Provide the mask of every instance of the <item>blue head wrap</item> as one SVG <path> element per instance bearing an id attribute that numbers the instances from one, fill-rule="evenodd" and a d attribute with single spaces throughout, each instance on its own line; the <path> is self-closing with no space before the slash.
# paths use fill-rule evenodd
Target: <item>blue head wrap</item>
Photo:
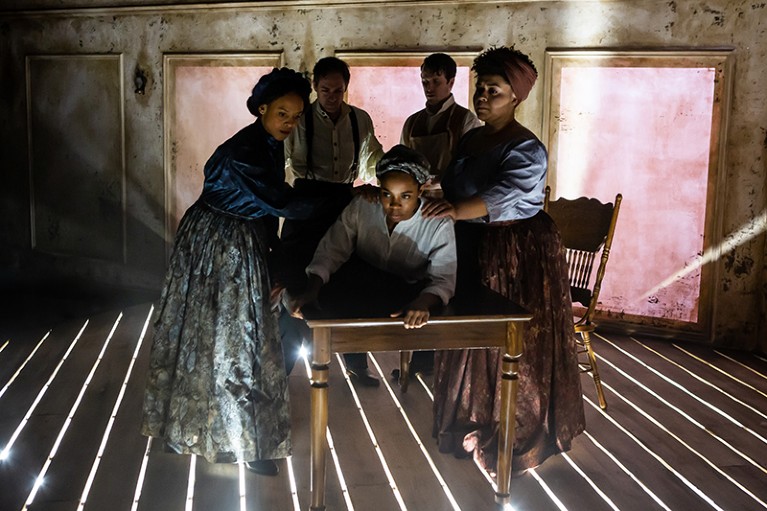
<path id="1" fill-rule="evenodd" d="M 309 104 L 309 96 L 311 92 L 311 85 L 304 75 L 286 67 L 280 69 L 275 68 L 270 72 L 260 78 L 254 87 L 250 96 L 247 101 L 248 110 L 256 117 L 260 117 L 259 106 L 270 103 L 276 99 L 290 93 L 294 93 L 298 95 L 303 99 L 304 105 L 304 110 Z"/>

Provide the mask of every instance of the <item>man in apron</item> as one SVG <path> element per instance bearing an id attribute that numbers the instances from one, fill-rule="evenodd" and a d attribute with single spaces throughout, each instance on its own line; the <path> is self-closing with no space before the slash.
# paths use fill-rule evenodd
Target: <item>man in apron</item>
<path id="1" fill-rule="evenodd" d="M 441 197 L 440 179 L 455 154 L 461 136 L 468 131 L 482 124 L 473 112 L 457 104 L 452 94 L 457 68 L 456 62 L 449 55 L 442 53 L 434 53 L 425 58 L 421 66 L 421 82 L 426 99 L 425 108 L 413 114 L 405 121 L 401 136 L 401 143 L 424 154 L 430 162 L 432 175 L 429 182 L 423 188 L 423 195 L 429 197 Z M 427 374 L 433 371 L 434 351 L 414 351 L 410 367 L 411 374 L 422 373 Z M 399 380 L 399 369 L 393 369 L 392 376 L 395 380 Z"/>
<path id="2" fill-rule="evenodd" d="M 455 153 L 459 140 L 463 134 L 481 124 L 474 113 L 456 103 L 452 93 L 457 67 L 456 63 L 449 55 L 442 53 L 435 53 L 426 57 L 421 67 L 421 81 L 426 100 L 425 108 L 409 116 L 404 124 L 401 137 L 401 143 L 424 154 L 430 162 L 433 176 L 424 193 L 428 196 L 440 196 L 439 180 Z"/>

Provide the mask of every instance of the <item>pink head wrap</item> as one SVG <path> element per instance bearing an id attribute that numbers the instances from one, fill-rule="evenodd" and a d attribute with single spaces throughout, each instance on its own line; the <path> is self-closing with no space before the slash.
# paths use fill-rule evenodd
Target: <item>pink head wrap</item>
<path id="1" fill-rule="evenodd" d="M 534 65 L 528 56 L 513 47 L 500 46 L 502 47 L 492 47 L 484 51 L 475 58 L 471 69 L 478 75 L 489 74 L 496 74 L 505 76 L 519 102 L 526 99 L 536 81 L 538 73 Z"/>
<path id="2" fill-rule="evenodd" d="M 513 91 L 520 102 L 524 101 L 528 96 L 537 79 L 537 71 L 525 60 L 515 55 L 511 55 L 504 62 L 505 73 Z"/>

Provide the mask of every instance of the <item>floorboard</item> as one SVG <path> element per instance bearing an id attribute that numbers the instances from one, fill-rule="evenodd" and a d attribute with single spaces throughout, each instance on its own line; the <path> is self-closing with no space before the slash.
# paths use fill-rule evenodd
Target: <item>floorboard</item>
<path id="1" fill-rule="evenodd" d="M 670 414 L 670 424 L 683 420 L 682 413 L 689 415 L 690 419 L 681 427 L 690 428 L 691 434 L 696 434 L 701 427 L 732 444 L 734 449 L 744 452 L 749 452 L 753 459 L 767 460 L 767 415 L 757 407 L 764 406 L 764 399 L 741 403 L 713 389 L 720 387 L 718 380 L 713 388 L 711 376 L 706 374 L 706 379 L 702 380 L 691 375 L 690 371 L 668 362 L 661 358 L 651 360 L 650 368 L 660 372 L 674 383 L 669 383 L 652 372 L 629 359 L 619 361 L 624 370 L 630 367 L 634 378 L 643 384 L 647 384 L 665 400 L 678 408 L 676 415 Z M 730 396 L 742 401 L 746 392 L 742 389 L 731 389 Z M 604 363 L 603 377 L 607 376 L 609 383 L 610 375 L 615 373 Z M 656 348 L 661 351 L 675 351 L 673 347 L 660 345 Z M 600 356 L 611 358 L 608 350 L 600 351 Z M 707 440 L 714 439 L 713 446 L 718 448 L 718 441 L 712 436 Z M 731 461 L 725 458 L 719 462 L 728 465 Z"/>
<path id="2" fill-rule="evenodd" d="M 490 484 L 481 473 L 480 469 L 469 459 L 457 459 L 451 454 L 439 452 L 436 441 L 432 436 L 432 401 L 423 385 L 415 378 L 411 381 L 407 393 L 402 393 L 396 383 L 390 377 L 391 369 L 399 366 L 399 357 L 397 353 L 375 353 L 375 357 L 382 369 L 383 374 L 391 385 L 418 436 L 461 509 L 495 509 L 495 503 Z M 425 380 L 429 385 L 432 379 L 426 376 Z"/>
<path id="3" fill-rule="evenodd" d="M 42 471 L 46 475 L 28 510 L 33 511 L 264 511 L 292 511 L 309 509 L 309 382 L 303 361 L 298 364 L 290 378 L 293 457 L 279 461 L 280 474 L 272 479 L 244 471 L 241 484 L 238 464 L 212 464 L 195 457 L 192 486 L 189 479 L 192 457 L 167 453 L 155 441 L 146 459 L 147 439 L 140 434 L 143 393 L 151 341 L 150 301 L 103 310 L 91 307 L 78 316 L 71 306 L 64 311 L 41 310 L 40 321 L 33 321 L 34 311 L 26 312 L 21 323 L 0 325 L 0 346 L 10 340 L 0 354 L 0 438 L 0 450 L 6 446 L 16 430 L 20 431 L 7 459 L 0 461 L 0 511 L 21 511 Z M 512 507 L 515 511 L 702 509 L 748 510 L 767 509 L 767 358 L 746 353 L 720 350 L 675 339 L 671 341 L 598 334 L 593 339 L 609 406 L 605 414 L 596 405 L 596 393 L 590 375 L 581 376 L 588 431 L 574 440 L 571 451 L 512 479 Z M 332 455 L 327 458 L 326 509 L 441 511 L 445 510 L 488 511 L 496 509 L 491 484 L 472 461 L 440 453 L 432 436 L 432 402 L 427 391 L 432 378 L 413 379 L 406 394 L 388 375 L 398 364 L 398 353 L 372 354 L 391 389 L 354 387 L 361 410 L 335 356 L 330 369 L 329 429 L 342 472 L 338 473 Z M 402 499 L 395 494 L 366 427 L 363 412 Z M 99 355 L 121 311 L 123 315 L 99 361 Z M 62 439 L 49 465 L 45 464 L 58 437 Z M 73 342 L 87 319 L 88 324 L 73 347 Z M 50 336 L 30 355 L 48 330 Z M 91 483 L 84 502 L 80 502 L 89 479 Z M 81 389 L 93 370 L 87 389 Z M 18 429 L 27 413 L 30 419 Z"/>
<path id="4" fill-rule="evenodd" d="M 87 387 L 77 386 L 78 407 L 63 435 L 55 457 L 46 474 L 46 484 L 42 486 L 36 498 L 37 504 L 48 503 L 63 500 L 79 503 L 91 468 L 97 456 L 101 441 L 110 418 L 132 356 L 136 334 L 143 327 L 145 311 L 149 308 L 140 306 L 139 310 L 128 310 L 114 330 L 111 338 L 105 337 L 103 344 L 95 343 L 89 347 L 87 343 L 78 346 L 82 350 L 73 352 L 75 358 L 91 359 L 91 353 L 85 354 L 83 348 L 88 346 L 88 351 L 95 351 L 101 358 L 97 366 L 93 361 L 85 374 L 92 375 Z M 72 471 L 71 466 L 80 467 L 85 470 Z M 99 331 L 94 334 L 98 340 L 103 333 Z"/>
<path id="5" fill-rule="evenodd" d="M 14 331 L 6 328 L 0 335 L 0 368 L 0 391 L 7 384 L 14 374 L 39 344 L 38 350 L 49 341 L 50 335 L 49 330 L 43 327 L 37 327 Z"/>
<path id="6" fill-rule="evenodd" d="M 73 343 L 86 320 L 81 319 L 74 322 L 58 326 L 53 330 L 46 340 L 34 354 L 34 360 L 25 364 L 22 370 L 18 372 L 24 362 L 35 347 L 30 346 L 28 350 L 24 350 L 24 356 L 19 358 L 18 364 L 12 367 L 3 365 L 9 375 L 3 380 L 4 393 L 1 398 L 0 415 L 0 439 L 9 438 L 29 409 L 34 403 L 38 395 L 55 371 L 68 347 Z M 9 380 L 16 375 L 11 384 Z"/>
<path id="7" fill-rule="evenodd" d="M 192 462 L 192 457 L 188 455 L 177 455 L 154 450 L 150 455 L 139 497 L 137 511 L 182 511 L 186 509 L 189 475 Z M 195 457 L 194 465 L 196 471 L 197 461 Z M 134 480 L 132 486 L 137 487 Z"/>
<path id="8" fill-rule="evenodd" d="M 95 511 L 111 509 L 130 509 L 135 496 L 136 482 L 138 480 L 148 443 L 148 439 L 140 434 L 138 422 L 142 412 L 144 383 L 149 360 L 149 340 L 146 332 L 150 319 L 151 307 L 144 306 L 136 311 L 143 324 L 132 332 L 131 357 L 136 356 L 133 367 L 125 370 L 124 374 L 117 373 L 121 386 L 127 377 L 124 394 L 115 415 L 115 419 L 111 429 L 90 490 L 86 500 L 85 511 Z"/>
<path id="9" fill-rule="evenodd" d="M 374 509 L 378 506 L 382 509 L 395 509 L 399 508 L 383 467 L 368 434 L 364 421 L 354 400 L 336 356 L 331 361 L 329 376 L 329 427 L 338 456 L 341 470 L 347 485 L 351 502 L 355 509 Z M 364 398 L 365 394 L 376 393 L 381 389 L 357 387 L 358 394 Z M 331 460 L 327 460 L 329 469 Z"/>

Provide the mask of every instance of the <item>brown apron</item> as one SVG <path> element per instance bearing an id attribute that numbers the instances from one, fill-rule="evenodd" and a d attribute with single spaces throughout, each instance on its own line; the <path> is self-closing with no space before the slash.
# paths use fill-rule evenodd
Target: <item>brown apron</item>
<path id="1" fill-rule="evenodd" d="M 410 147 L 426 156 L 431 165 L 431 171 L 432 175 L 442 176 L 452 158 L 452 148 L 456 141 L 450 129 L 451 123 L 455 108 L 451 108 L 446 122 L 440 122 L 435 128 L 439 129 L 439 132 L 427 135 L 415 136 L 414 133 L 426 133 L 428 115 L 425 110 L 420 112 L 414 121 L 412 127 L 411 132 L 408 136 L 410 143 Z"/>
<path id="2" fill-rule="evenodd" d="M 414 121 L 408 137 L 410 147 L 426 156 L 431 166 L 431 179 L 424 188 L 423 195 L 432 198 L 439 198 L 443 196 L 439 180 L 452 159 L 454 146 L 457 142 L 451 129 L 455 108 L 451 108 L 446 121 L 440 122 L 434 127 L 440 131 L 436 133 L 418 136 L 414 136 L 413 133 L 427 133 L 428 115 L 425 110 L 420 112 Z"/>

